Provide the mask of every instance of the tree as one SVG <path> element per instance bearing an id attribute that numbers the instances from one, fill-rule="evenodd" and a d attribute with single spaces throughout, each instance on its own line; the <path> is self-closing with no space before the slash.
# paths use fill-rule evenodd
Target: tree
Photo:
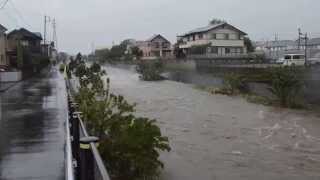
<path id="1" fill-rule="evenodd" d="M 254 52 L 255 48 L 253 45 L 252 40 L 251 42 L 250 38 L 246 37 L 244 37 L 244 43 L 246 47 L 248 52 Z"/>
<path id="2" fill-rule="evenodd" d="M 125 53 L 126 49 L 126 46 L 125 48 L 123 44 L 121 45 L 116 45 L 112 46 L 112 48 L 110 50 L 109 54 L 109 58 L 112 60 L 120 59 Z"/>
<path id="3" fill-rule="evenodd" d="M 134 55 L 137 59 L 140 59 L 143 55 L 143 51 L 138 48 L 140 47 L 135 46 L 131 48 L 131 52 L 133 56 Z"/>
<path id="4" fill-rule="evenodd" d="M 226 23 L 226 21 L 221 19 L 215 18 L 212 19 L 212 21 L 211 19 L 209 24 L 212 25 L 224 23 Z"/>
<path id="5" fill-rule="evenodd" d="M 83 117 L 89 130 L 89 134 L 99 137 L 100 143 L 98 149 L 104 161 L 112 179 L 121 180 L 125 180 L 130 179 L 134 180 L 149 179 L 154 179 L 158 178 L 160 169 L 163 168 L 163 164 L 159 159 L 160 151 L 170 151 L 168 137 L 162 136 L 161 131 L 155 120 L 147 118 L 137 117 L 135 113 L 135 104 L 130 104 L 120 95 L 115 95 L 110 92 L 110 82 L 108 78 L 104 87 L 102 76 L 105 74 L 98 64 L 94 64 L 90 67 L 86 67 L 84 63 L 77 65 L 73 73 L 77 76 L 80 81 L 80 87 L 75 97 L 76 102 L 79 104 L 79 110 L 83 113 Z"/>
<path id="6" fill-rule="evenodd" d="M 271 80 L 271 86 L 269 89 L 273 95 L 275 95 L 279 101 L 281 106 L 286 107 L 291 107 L 297 105 L 296 99 L 300 94 L 301 89 L 302 91 L 302 83 L 297 76 L 298 73 L 296 68 L 294 67 L 280 67 L 282 68 L 278 68 L 272 69 L 271 74 L 272 79 Z"/>
<path id="7" fill-rule="evenodd" d="M 103 63 L 105 63 L 109 57 L 110 50 L 107 48 L 103 48 L 105 49 L 99 49 L 95 50 L 95 56 L 98 62 Z"/>

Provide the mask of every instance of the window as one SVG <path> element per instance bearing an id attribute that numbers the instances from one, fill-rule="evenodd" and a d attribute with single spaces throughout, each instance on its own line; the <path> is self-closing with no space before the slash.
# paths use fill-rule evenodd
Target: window
<path id="1" fill-rule="evenodd" d="M 212 39 L 217 39 L 217 35 L 216 34 L 212 34 Z"/>
<path id="2" fill-rule="evenodd" d="M 155 47 L 158 48 L 159 48 L 160 44 L 159 46 L 159 42 L 155 42 Z"/>
<path id="3" fill-rule="evenodd" d="M 28 41 L 22 40 L 21 43 L 22 46 L 28 46 L 29 45 Z"/>
<path id="4" fill-rule="evenodd" d="M 228 40 L 229 38 L 229 34 L 225 34 L 225 39 Z"/>
<path id="5" fill-rule="evenodd" d="M 294 54 L 293 59 L 304 59 L 304 56 L 302 55 L 295 55 Z"/>
<path id="6" fill-rule="evenodd" d="M 218 54 L 218 47 L 211 47 L 211 52 L 215 54 Z"/>
<path id="7" fill-rule="evenodd" d="M 292 58 L 290 57 L 292 56 L 288 55 L 287 56 L 286 55 L 284 59 L 289 60 Z"/>
<path id="8" fill-rule="evenodd" d="M 203 34 L 200 34 L 198 35 L 199 39 L 203 39 Z"/>
<path id="9" fill-rule="evenodd" d="M 230 52 L 230 48 L 225 48 L 225 54 L 229 54 Z"/>
<path id="10" fill-rule="evenodd" d="M 192 36 L 193 41 L 195 41 L 195 35 Z"/>
<path id="11" fill-rule="evenodd" d="M 168 48 L 168 43 L 164 42 L 162 42 L 162 48 Z"/>

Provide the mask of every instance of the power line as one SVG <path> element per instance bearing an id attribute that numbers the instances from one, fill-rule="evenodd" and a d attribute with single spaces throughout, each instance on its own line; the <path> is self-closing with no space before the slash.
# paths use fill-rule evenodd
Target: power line
<path id="1" fill-rule="evenodd" d="M 5 0 L 3 4 L 1 5 L 0 9 L 3 9 L 5 7 L 9 0 Z"/>
<path id="2" fill-rule="evenodd" d="M 12 7 L 15 11 L 18 16 L 21 20 L 22 22 L 23 20 L 23 23 L 29 27 L 31 27 L 29 23 L 25 20 L 21 13 L 15 6 L 13 2 L 14 1 L 10 1 L 10 3 Z"/>

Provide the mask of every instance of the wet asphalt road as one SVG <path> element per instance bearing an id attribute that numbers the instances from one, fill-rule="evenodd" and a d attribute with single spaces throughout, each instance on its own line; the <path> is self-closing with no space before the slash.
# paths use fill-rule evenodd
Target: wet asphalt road
<path id="1" fill-rule="evenodd" d="M 63 79 L 56 70 L 48 70 L 47 72 L 38 77 L 33 78 L 18 84 L 4 93 L 0 93 L 1 99 L 0 138 L 0 179 L 3 180 L 53 180 L 64 179 L 64 121 L 67 112 L 66 109 Z"/>

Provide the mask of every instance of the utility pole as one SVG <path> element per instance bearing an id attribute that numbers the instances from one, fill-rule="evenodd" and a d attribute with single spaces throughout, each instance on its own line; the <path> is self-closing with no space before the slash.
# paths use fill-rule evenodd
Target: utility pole
<path id="1" fill-rule="evenodd" d="M 308 36 L 306 32 L 305 34 L 305 38 L 304 36 L 305 44 L 305 66 L 309 65 L 308 64 L 307 61 L 308 63 L 307 59 L 308 61 L 307 56 L 307 50 L 308 40 Z"/>
<path id="2" fill-rule="evenodd" d="M 300 50 L 301 43 L 301 39 L 302 33 L 301 32 L 301 28 L 298 28 L 298 50 Z"/>
<path id="3" fill-rule="evenodd" d="M 55 47 L 55 48 L 58 52 L 58 42 L 56 30 L 56 22 L 54 18 L 52 24 L 53 30 L 53 34 L 52 38 L 53 36 L 53 40 Z"/>
<path id="4" fill-rule="evenodd" d="M 44 38 L 43 43 L 45 48 L 46 40 L 46 33 L 47 21 L 47 17 L 45 14 L 44 19 Z"/>

